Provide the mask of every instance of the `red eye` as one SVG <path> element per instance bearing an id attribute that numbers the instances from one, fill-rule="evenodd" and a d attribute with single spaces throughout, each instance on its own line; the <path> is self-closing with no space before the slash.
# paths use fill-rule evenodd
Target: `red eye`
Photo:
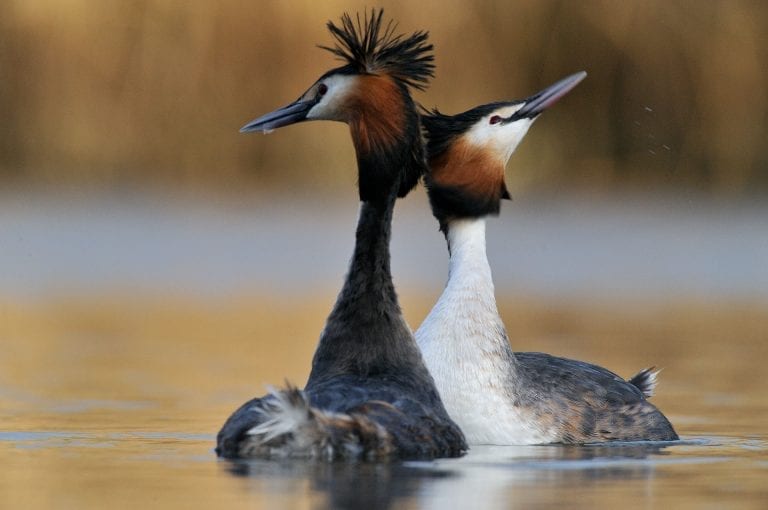
<path id="1" fill-rule="evenodd" d="M 497 115 L 493 115 L 489 120 L 489 123 L 492 124 L 496 124 L 500 122 L 501 122 L 502 118 L 501 117 Z"/>
<path id="2" fill-rule="evenodd" d="M 322 96 L 327 92 L 328 88 L 324 83 L 320 83 L 318 87 L 318 95 L 321 96 Z"/>

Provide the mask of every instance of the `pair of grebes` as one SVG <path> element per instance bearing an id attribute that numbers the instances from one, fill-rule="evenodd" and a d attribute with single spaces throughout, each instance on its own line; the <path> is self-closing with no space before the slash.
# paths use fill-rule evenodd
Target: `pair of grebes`
<path id="1" fill-rule="evenodd" d="M 340 25 L 327 23 L 336 46 L 324 47 L 345 63 L 325 73 L 296 101 L 249 123 L 240 130 L 265 132 L 308 120 L 330 120 L 348 123 L 357 158 L 360 210 L 354 251 L 346 280 L 322 332 L 305 389 L 288 386 L 245 403 L 228 419 L 218 435 L 216 452 L 223 457 L 350 459 L 358 460 L 425 459 L 460 456 L 473 444 L 513 445 L 561 443 L 576 444 L 612 441 L 669 441 L 678 437 L 666 417 L 648 401 L 656 384 L 656 372 L 647 368 L 627 381 L 607 369 L 591 364 L 534 352 L 513 352 L 497 308 L 485 244 L 485 217 L 498 214 L 501 200 L 509 197 L 504 180 L 505 164 L 536 118 L 587 76 L 581 71 L 526 99 L 486 104 L 454 116 L 418 111 L 409 90 L 424 88 L 434 73 L 432 49 L 424 32 L 396 36 L 393 22 L 383 23 L 383 11 L 372 11 L 362 19 L 343 15 Z M 440 298 L 414 335 L 404 320 L 391 278 L 389 248 L 392 214 L 396 199 L 406 195 L 423 178 L 434 214 L 447 241 L 450 260 L 448 282 Z"/>

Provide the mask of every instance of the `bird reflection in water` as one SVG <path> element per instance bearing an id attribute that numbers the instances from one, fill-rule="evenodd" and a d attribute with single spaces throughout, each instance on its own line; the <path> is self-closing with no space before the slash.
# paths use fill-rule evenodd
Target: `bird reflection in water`
<path id="1" fill-rule="evenodd" d="M 660 456 L 668 455 L 669 442 L 628 442 L 579 446 L 565 445 L 521 446 L 474 446 L 465 458 L 423 462 L 383 463 L 330 463 L 299 461 L 226 460 L 220 463 L 228 472 L 246 480 L 244 490 L 258 492 L 273 491 L 274 496 L 303 497 L 316 502 L 319 508 L 363 508 L 367 510 L 386 509 L 411 504 L 421 507 L 508 508 L 522 490 L 567 485 L 601 483 L 613 480 L 652 480 Z"/>

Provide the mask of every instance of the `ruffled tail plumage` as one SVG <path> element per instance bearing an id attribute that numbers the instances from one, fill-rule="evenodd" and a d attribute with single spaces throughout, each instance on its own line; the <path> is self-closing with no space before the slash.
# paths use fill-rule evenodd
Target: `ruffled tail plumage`
<path id="1" fill-rule="evenodd" d="M 638 388 L 646 398 L 652 397 L 655 393 L 656 387 L 658 384 L 658 375 L 662 369 L 657 370 L 655 366 L 650 367 L 642 370 L 626 381 Z"/>
<path id="2" fill-rule="evenodd" d="M 237 413 L 250 412 L 260 417 L 258 424 L 240 432 L 240 440 L 231 445 L 219 443 L 219 453 L 226 457 L 293 458 L 319 459 L 329 461 L 341 459 L 382 460 L 391 457 L 395 450 L 391 434 L 381 425 L 374 420 L 377 415 L 401 412 L 388 403 L 376 401 L 369 402 L 347 413 L 337 413 L 314 408 L 309 402 L 305 393 L 289 383 L 285 389 L 271 389 L 268 396 L 248 403 Z"/>
<path id="3" fill-rule="evenodd" d="M 375 414 L 376 408 L 388 412 L 398 412 L 394 407 L 384 402 L 371 402 L 360 408 L 344 414 L 320 410 L 312 407 L 303 392 L 295 387 L 289 386 L 283 390 L 270 392 L 274 398 L 261 410 L 267 420 L 246 432 L 254 440 L 245 442 L 243 447 L 262 449 L 257 455 L 269 457 L 278 456 L 320 458 L 327 460 L 355 458 L 364 457 L 368 460 L 388 458 L 394 450 L 391 435 L 380 425 L 371 419 L 371 414 Z"/>

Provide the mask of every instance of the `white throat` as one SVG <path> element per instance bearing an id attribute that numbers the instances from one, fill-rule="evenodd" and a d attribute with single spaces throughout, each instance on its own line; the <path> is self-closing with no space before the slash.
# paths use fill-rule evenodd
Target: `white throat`
<path id="1" fill-rule="evenodd" d="M 491 271 L 486 254 L 485 228 L 486 223 L 484 218 L 452 220 L 448 223 L 447 237 L 450 251 L 449 276 L 445 289 L 435 305 L 416 333 L 417 342 L 424 351 L 440 351 L 440 358 L 459 356 L 465 360 L 484 357 L 492 352 L 499 354 L 511 351 L 496 305 Z"/>
<path id="2" fill-rule="evenodd" d="M 426 364 L 432 375 L 447 411 L 463 431 L 469 444 L 529 444 L 550 442 L 552 438 L 540 429 L 534 418 L 516 405 L 519 380 L 515 358 L 497 309 L 490 267 L 486 256 L 485 233 L 485 219 L 458 219 L 449 223 L 447 234 L 450 250 L 449 278 L 443 293 L 415 335 Z"/>
<path id="3" fill-rule="evenodd" d="M 449 277 L 446 290 L 450 287 L 461 287 L 471 284 L 487 298 L 489 293 L 494 302 L 491 272 L 486 253 L 486 240 L 485 236 L 486 226 L 485 218 L 478 219 L 464 219 L 449 221 L 447 237 L 450 252 L 449 265 Z"/>

